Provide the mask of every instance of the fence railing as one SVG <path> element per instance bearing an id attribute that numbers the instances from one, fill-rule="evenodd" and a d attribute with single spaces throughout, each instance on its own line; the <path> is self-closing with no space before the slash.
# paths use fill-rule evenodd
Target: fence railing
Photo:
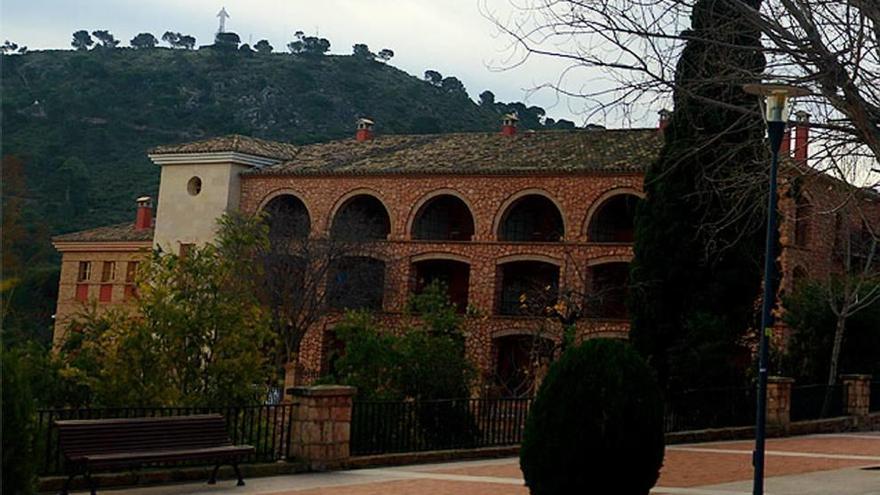
<path id="1" fill-rule="evenodd" d="M 685 391 L 668 397 L 666 402 L 665 425 L 666 432 L 672 432 L 753 425 L 755 421 L 756 409 L 756 391 L 754 387 L 701 389 Z"/>
<path id="2" fill-rule="evenodd" d="M 531 401 L 530 397 L 507 399 L 461 399 L 414 401 L 356 401 L 353 405 L 351 429 L 351 455 L 360 455 L 499 446 L 520 444 Z"/>
<path id="3" fill-rule="evenodd" d="M 225 407 L 138 407 L 71 409 L 42 409 L 37 412 L 34 441 L 39 463 L 38 474 L 43 475 L 61 474 L 63 467 L 63 459 L 58 447 L 57 429 L 52 426 L 55 420 L 181 416 L 199 414 L 217 413 L 224 416 L 231 439 L 234 444 L 247 444 L 255 447 L 255 452 L 247 458 L 245 462 L 271 462 L 286 458 L 291 443 L 291 428 L 292 404 Z"/>
<path id="4" fill-rule="evenodd" d="M 873 412 L 880 411 L 880 381 L 876 382 L 872 382 L 870 396 L 869 411 Z"/>
<path id="5" fill-rule="evenodd" d="M 792 421 L 798 421 L 845 416 L 844 409 L 843 386 L 839 384 L 829 386 L 825 384 L 813 384 L 811 385 L 799 385 L 792 387 L 791 396 L 791 409 L 790 416 Z M 826 394 L 830 390 L 830 396 L 826 411 L 823 415 L 823 410 Z"/>

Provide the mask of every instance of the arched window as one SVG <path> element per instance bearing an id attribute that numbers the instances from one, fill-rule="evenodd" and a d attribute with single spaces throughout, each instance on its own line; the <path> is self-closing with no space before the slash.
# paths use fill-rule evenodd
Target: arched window
<path id="1" fill-rule="evenodd" d="M 626 303 L 628 290 L 628 281 L 630 265 L 626 262 L 610 262 L 593 266 L 588 269 L 590 282 L 589 303 L 590 313 L 592 317 L 607 319 L 624 319 L 628 317 L 628 313 Z"/>
<path id="2" fill-rule="evenodd" d="M 548 262 L 525 260 L 527 261 L 511 261 L 498 266 L 498 299 L 497 310 L 498 314 L 505 315 L 539 316 L 544 314 L 547 308 L 552 306 L 557 302 L 559 282 L 559 267 Z"/>
<path id="3" fill-rule="evenodd" d="M 382 202 L 373 196 L 364 194 L 352 197 L 345 202 L 336 214 L 332 224 L 331 236 L 335 238 L 343 238 L 355 240 L 386 240 L 390 232 L 390 217 Z"/>
<path id="4" fill-rule="evenodd" d="M 471 240 L 474 233 L 474 221 L 468 206 L 460 199 L 452 195 L 441 195 L 431 199 L 421 207 L 415 218 L 412 229 L 412 238 L 424 240 L 445 240 L 464 241 Z"/>
<path id="5" fill-rule="evenodd" d="M 413 289 L 416 293 L 420 293 L 426 287 L 432 283 L 439 282 L 445 287 L 450 303 L 454 304 L 458 312 L 463 313 L 467 309 L 470 277 L 470 265 L 465 262 L 447 259 L 429 259 L 413 263 L 414 285 Z"/>
<path id="6" fill-rule="evenodd" d="M 511 204 L 503 216 L 499 228 L 498 237 L 501 241 L 524 242 L 560 242 L 564 235 L 564 226 L 561 213 L 554 203 L 546 197 L 536 194 L 532 194 L 521 197 Z"/>
<path id="7" fill-rule="evenodd" d="M 329 307 L 340 310 L 351 309 L 367 309 L 381 312 L 384 297 L 385 263 L 375 258 L 356 256 L 349 256 L 341 259 L 333 264 L 329 271 L 327 300 Z"/>
<path id="8" fill-rule="evenodd" d="M 269 236 L 271 241 L 298 239 L 306 238 L 309 234 L 310 228 L 310 219 L 308 211 L 304 203 L 298 197 L 288 194 L 281 194 L 271 199 L 263 209 L 266 215 L 266 220 L 269 226 Z"/>
<path id="9" fill-rule="evenodd" d="M 633 194 L 618 194 L 607 199 L 598 207 L 590 220 L 587 233 L 589 242 L 618 243 L 629 243 L 634 242 L 634 222 L 636 208 L 641 198 Z"/>
<path id="10" fill-rule="evenodd" d="M 812 210 L 812 206 L 808 199 L 800 193 L 795 200 L 794 225 L 794 242 L 796 246 L 804 247 L 808 245 L 810 241 L 810 237 Z"/>

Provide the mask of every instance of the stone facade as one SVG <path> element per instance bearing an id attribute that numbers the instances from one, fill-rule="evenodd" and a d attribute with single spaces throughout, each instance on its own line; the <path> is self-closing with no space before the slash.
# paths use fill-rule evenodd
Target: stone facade
<path id="1" fill-rule="evenodd" d="M 460 175 L 409 176 L 299 177 L 272 175 L 243 175 L 240 209 L 249 213 L 257 212 L 278 195 L 292 195 L 302 201 L 308 211 L 312 237 L 328 234 L 334 217 L 347 200 L 364 194 L 379 199 L 387 211 L 391 222 L 390 234 L 378 251 L 386 266 L 384 307 L 385 319 L 393 323 L 401 314 L 414 285 L 414 262 L 445 259 L 463 262 L 469 266 L 468 304 L 479 316 L 467 318 L 467 350 L 484 376 L 490 375 L 495 361 L 493 340 L 502 336 L 540 334 L 553 340 L 561 338 L 561 328 L 544 318 L 498 315 L 498 266 L 510 261 L 533 260 L 554 264 L 560 268 L 561 285 L 584 291 L 587 278 L 583 272 L 588 267 L 614 262 L 629 262 L 632 257 L 632 242 L 596 242 L 588 236 L 588 226 L 600 206 L 618 195 L 641 196 L 642 176 L 637 174 L 550 174 L 539 176 L 480 176 Z M 499 240 L 498 231 L 502 217 L 517 200 L 530 194 L 549 198 L 562 215 L 564 230 L 561 242 L 512 242 Z M 456 196 L 468 206 L 474 221 L 474 235 L 470 241 L 429 241 L 413 239 L 412 230 L 417 214 L 428 201 L 442 195 Z M 300 356 L 302 368 L 298 373 L 307 379 L 320 374 L 325 358 L 323 332 L 332 327 L 333 318 L 329 318 L 306 336 Z M 582 335 L 626 337 L 628 322 L 624 319 L 598 319 L 581 322 L 579 331 Z"/>

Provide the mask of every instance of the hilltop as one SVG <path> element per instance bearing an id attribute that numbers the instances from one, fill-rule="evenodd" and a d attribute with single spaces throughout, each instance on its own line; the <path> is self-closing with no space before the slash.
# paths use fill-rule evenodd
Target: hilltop
<path id="1" fill-rule="evenodd" d="M 101 48 L 86 51 L 50 50 L 3 56 L 2 105 L 3 155 L 16 155 L 22 162 L 28 192 L 24 205 L 30 221 L 44 223 L 50 233 L 59 233 L 132 219 L 135 197 L 144 194 L 156 195 L 159 171 L 145 156 L 149 147 L 232 133 L 301 144 L 351 136 L 356 117 L 369 116 L 377 122 L 377 132 L 391 134 L 490 130 L 498 127 L 498 114 L 507 107 L 503 104 L 479 105 L 469 98 L 463 87 L 441 87 L 381 62 L 337 55 L 310 57 L 284 53 L 246 54 L 206 49 L 196 50 Z"/>

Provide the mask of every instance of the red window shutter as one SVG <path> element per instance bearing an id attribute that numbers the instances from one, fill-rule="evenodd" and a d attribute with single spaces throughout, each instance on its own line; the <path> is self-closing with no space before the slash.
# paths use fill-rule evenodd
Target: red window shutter
<path id="1" fill-rule="evenodd" d="M 81 302 L 87 302 L 88 298 L 89 288 L 89 284 L 77 284 L 76 289 L 75 300 Z"/>
<path id="2" fill-rule="evenodd" d="M 102 284 L 100 287 L 99 302 L 111 302 L 112 298 L 112 292 L 113 284 Z"/>
<path id="3" fill-rule="evenodd" d="M 136 286 L 132 285 L 126 285 L 124 289 L 124 301 L 128 301 L 137 297 L 137 290 Z"/>

